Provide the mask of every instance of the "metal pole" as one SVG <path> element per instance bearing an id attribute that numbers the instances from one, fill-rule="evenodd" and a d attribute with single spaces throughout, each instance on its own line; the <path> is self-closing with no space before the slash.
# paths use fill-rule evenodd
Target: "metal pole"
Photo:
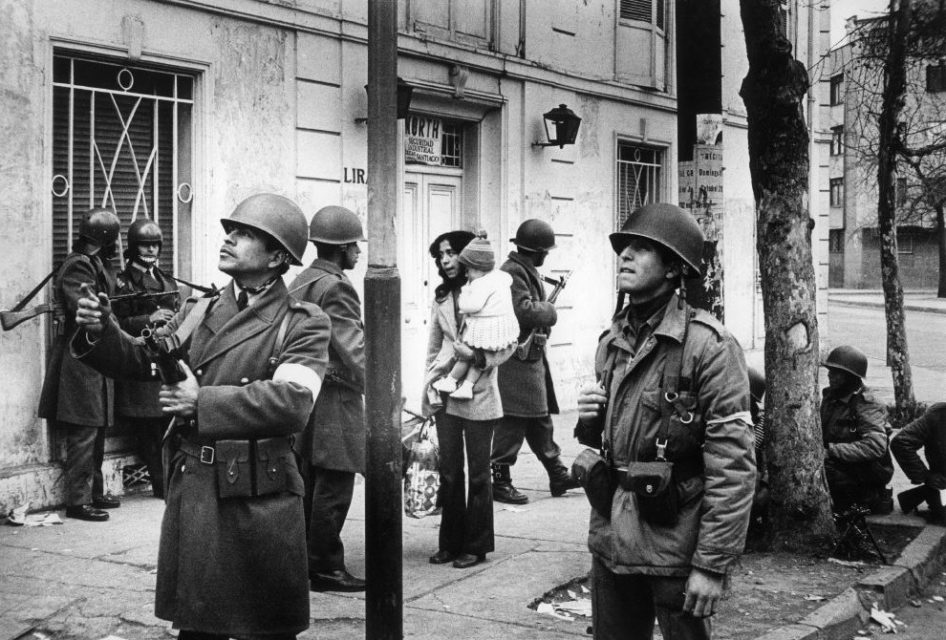
<path id="1" fill-rule="evenodd" d="M 368 267 L 365 280 L 365 307 L 367 371 L 366 381 L 367 457 L 366 493 L 366 639 L 371 640 L 402 640 L 403 634 L 400 402 L 400 281 L 396 265 L 396 225 L 398 198 L 401 188 L 398 167 L 399 144 L 396 108 L 397 79 L 397 0 L 369 0 L 368 9 Z"/>

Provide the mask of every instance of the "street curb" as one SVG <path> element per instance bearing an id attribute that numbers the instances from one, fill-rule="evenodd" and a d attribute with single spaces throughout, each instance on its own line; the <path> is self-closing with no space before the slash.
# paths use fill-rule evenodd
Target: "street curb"
<path id="1" fill-rule="evenodd" d="M 833 297 L 829 297 L 829 303 L 847 306 L 863 307 L 882 308 L 886 307 L 883 300 L 877 301 L 877 300 L 858 298 L 852 296 L 851 298 Z M 912 302 L 904 301 L 904 309 L 906 310 L 946 314 L 946 308 L 942 305 L 925 304 L 921 302 Z"/>
<path id="2" fill-rule="evenodd" d="M 798 622 L 774 628 L 759 636 L 755 640 L 844 640 L 850 637 L 867 622 L 873 604 L 884 610 L 896 609 L 906 604 L 910 597 L 946 566 L 946 526 L 925 525 L 916 537 L 907 546 L 893 564 L 881 567 L 842 592 Z"/>

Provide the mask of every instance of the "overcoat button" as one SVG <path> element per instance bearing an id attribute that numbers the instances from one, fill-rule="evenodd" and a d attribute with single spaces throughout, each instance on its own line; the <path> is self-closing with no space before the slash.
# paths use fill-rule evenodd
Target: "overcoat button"
<path id="1" fill-rule="evenodd" d="M 245 377 L 243 378 L 241 378 L 240 383 L 243 384 L 247 384 L 249 381 L 249 379 Z"/>

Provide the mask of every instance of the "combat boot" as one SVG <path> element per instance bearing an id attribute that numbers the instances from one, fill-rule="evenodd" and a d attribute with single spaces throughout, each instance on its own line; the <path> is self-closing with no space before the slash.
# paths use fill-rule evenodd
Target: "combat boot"
<path id="1" fill-rule="evenodd" d="M 893 512 L 893 506 L 892 491 L 889 487 L 880 490 L 867 502 L 872 514 L 879 515 L 887 515 Z"/>
<path id="2" fill-rule="evenodd" d="M 558 497 L 564 495 L 568 490 L 577 488 L 580 486 L 576 478 L 571 475 L 566 467 L 561 462 L 558 458 L 554 458 L 545 464 L 549 479 L 550 492 L 553 497 Z"/>
<path id="3" fill-rule="evenodd" d="M 526 504 L 529 500 L 527 496 L 518 491 L 512 484 L 509 465 L 495 465 L 491 465 L 493 477 L 493 501 L 517 505 Z"/>

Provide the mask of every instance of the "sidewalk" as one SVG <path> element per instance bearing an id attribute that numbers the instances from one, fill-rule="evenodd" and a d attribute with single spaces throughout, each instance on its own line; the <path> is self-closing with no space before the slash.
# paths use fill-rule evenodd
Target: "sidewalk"
<path id="1" fill-rule="evenodd" d="M 578 617 L 573 622 L 538 613 L 528 606 L 549 591 L 587 573 L 591 561 L 586 546 L 588 504 L 580 490 L 551 499 L 542 466 L 527 452 L 513 469 L 514 481 L 531 499 L 523 508 L 495 504 L 496 551 L 482 564 L 466 571 L 427 563 L 427 557 L 437 549 L 438 517 L 403 521 L 403 622 L 405 638 L 469 640 L 561 640 L 585 637 L 591 619 Z M 90 523 L 66 519 L 63 525 L 29 528 L 0 525 L 0 640 L 59 638 L 99 640 L 110 635 L 129 640 L 172 639 L 169 624 L 153 617 L 156 549 L 163 503 L 146 495 L 128 496 L 108 523 Z M 717 638 L 783 640 L 847 638 L 864 625 L 872 599 L 887 611 L 903 605 L 916 582 L 938 574 L 946 554 L 946 528 L 927 526 L 918 518 L 897 514 L 874 520 L 922 531 L 892 566 L 861 568 L 828 563 L 823 560 L 749 553 L 733 579 L 733 591 L 714 620 Z M 365 605 L 363 594 L 311 593 L 312 625 L 299 639 L 361 640 L 364 636 Z M 356 501 L 344 533 L 350 571 L 364 576 L 364 536 L 363 483 L 356 486 Z M 564 449 L 563 458 L 569 462 L 581 448 L 571 437 L 574 414 L 556 417 L 557 439 Z"/>
<path id="2" fill-rule="evenodd" d="M 882 290 L 838 289 L 828 289 L 828 298 L 830 302 L 840 304 L 865 307 L 884 307 L 884 298 Z M 936 290 L 905 290 L 904 295 L 904 306 L 905 310 L 921 311 L 946 314 L 946 298 L 936 298 Z"/>

